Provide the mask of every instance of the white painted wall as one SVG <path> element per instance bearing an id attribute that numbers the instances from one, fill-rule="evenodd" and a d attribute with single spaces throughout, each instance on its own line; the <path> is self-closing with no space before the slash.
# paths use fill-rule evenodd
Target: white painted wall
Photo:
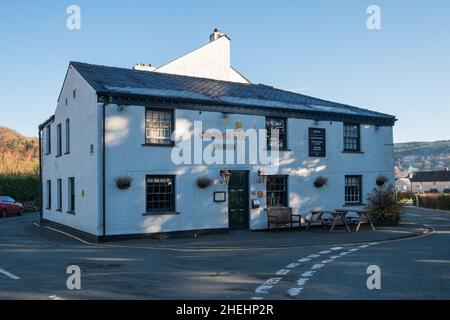
<path id="1" fill-rule="evenodd" d="M 265 191 L 265 186 L 258 183 L 257 167 L 250 165 L 174 165 L 170 160 L 171 148 L 141 146 L 145 141 L 144 126 L 145 108 L 140 106 L 130 106 L 120 113 L 115 105 L 107 107 L 107 152 L 106 156 L 107 172 L 107 235 L 222 228 L 228 228 L 228 210 L 227 203 L 213 203 L 213 191 L 227 191 L 227 186 L 219 183 L 219 173 L 222 168 L 250 170 L 250 192 Z M 312 209 L 331 209 L 341 208 L 344 204 L 344 175 L 363 174 L 363 199 L 376 185 L 376 178 L 381 175 L 387 176 L 392 184 L 394 183 L 393 162 L 393 140 L 391 127 L 377 127 L 370 125 L 361 125 L 362 153 L 353 154 L 343 153 L 343 123 L 324 121 L 317 124 L 310 120 L 296 119 L 288 119 L 288 146 L 292 151 L 283 153 L 280 174 L 289 174 L 288 184 L 290 203 L 296 213 L 305 215 Z M 145 216 L 145 174 L 177 174 L 176 187 L 177 196 L 176 209 L 180 215 Z M 194 120 L 203 120 L 203 129 L 215 128 L 222 130 L 235 127 L 236 122 L 240 121 L 244 130 L 251 128 L 264 128 L 265 118 L 261 116 L 247 115 L 230 115 L 228 119 L 223 119 L 222 113 L 176 110 L 176 129 L 185 128 L 190 131 Z M 308 158 L 308 127 L 326 128 L 327 158 Z M 265 196 L 261 201 L 262 208 L 250 211 L 251 218 L 250 229 L 261 229 L 266 228 Z M 132 176 L 133 180 L 132 187 L 124 192 L 115 187 L 115 178 L 122 175 Z M 199 189 L 195 183 L 197 176 L 206 174 L 216 180 L 214 186 L 205 190 Z M 320 189 L 313 188 L 313 180 L 320 175 L 328 176 L 328 185 Z"/>
<path id="2" fill-rule="evenodd" d="M 414 193 L 418 193 L 427 192 L 431 189 L 438 189 L 439 192 L 443 192 L 444 189 L 450 189 L 450 181 L 446 181 L 448 182 L 413 182 L 411 183 L 412 187 L 412 192 Z"/>
<path id="3" fill-rule="evenodd" d="M 161 67 L 156 69 L 155 72 L 183 75 L 229 81 L 244 83 L 249 83 L 247 79 L 231 68 L 230 61 L 230 41 L 228 37 L 223 36 L 211 42 L 176 59 Z"/>
<path id="4" fill-rule="evenodd" d="M 52 180 L 52 205 L 51 210 L 46 209 L 46 200 L 44 206 L 43 218 L 59 223 L 96 235 L 100 234 L 99 226 L 100 216 L 100 204 L 101 186 L 99 173 L 100 167 L 99 146 L 101 146 L 101 119 L 97 105 L 97 97 L 95 92 L 79 74 L 76 70 L 70 67 L 55 112 L 55 120 L 51 125 L 51 135 L 52 151 L 51 155 L 45 155 L 45 146 L 43 146 L 42 165 L 43 189 L 43 199 L 47 199 L 46 180 Z M 75 177 L 75 214 L 67 214 L 68 204 L 68 177 Z M 65 155 L 65 122 L 68 117 L 70 121 L 70 153 Z M 57 132 L 56 127 L 60 122 L 62 126 L 62 156 L 57 157 Z M 57 211 L 57 179 L 62 179 L 62 212 Z M 94 144 L 94 154 L 90 153 L 90 144 Z M 76 89 L 76 99 L 73 98 L 73 89 Z M 43 144 L 46 140 L 44 131 Z M 64 105 L 67 97 L 68 105 Z"/>

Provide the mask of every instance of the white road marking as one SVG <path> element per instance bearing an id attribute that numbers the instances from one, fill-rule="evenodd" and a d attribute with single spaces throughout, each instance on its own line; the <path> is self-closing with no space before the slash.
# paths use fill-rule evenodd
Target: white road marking
<path id="1" fill-rule="evenodd" d="M 338 255 L 343 256 L 347 255 L 351 252 L 346 251 L 341 253 Z"/>
<path id="2" fill-rule="evenodd" d="M 288 269 L 281 269 L 275 274 L 277 275 L 281 275 L 283 276 L 290 272 L 290 270 Z"/>
<path id="3" fill-rule="evenodd" d="M 319 254 L 312 254 L 307 257 L 309 258 L 316 258 L 320 256 Z"/>
<path id="4" fill-rule="evenodd" d="M 292 288 L 288 290 L 288 294 L 292 297 L 294 297 L 298 296 L 303 289 L 304 288 Z"/>
<path id="5" fill-rule="evenodd" d="M 303 259 L 299 259 L 298 262 L 307 262 L 311 260 L 311 258 L 301 258 Z"/>
<path id="6" fill-rule="evenodd" d="M 358 247 L 361 248 L 361 249 L 369 247 L 368 245 L 362 245 Z"/>
<path id="7" fill-rule="evenodd" d="M 0 269 L 0 273 L 14 280 L 18 280 L 21 279 L 17 276 L 1 268 Z"/>
<path id="8" fill-rule="evenodd" d="M 313 276 L 316 272 L 317 271 L 308 271 L 304 272 L 301 276 L 302 277 L 304 277 L 304 278 Z"/>
<path id="9" fill-rule="evenodd" d="M 268 292 L 272 287 L 273 289 L 273 286 L 267 285 L 262 285 L 260 286 L 255 289 L 255 293 L 258 293 L 263 294 L 268 293 Z"/>
<path id="10" fill-rule="evenodd" d="M 64 300 L 64 299 L 55 295 L 52 295 L 48 297 L 52 300 Z"/>
<path id="11" fill-rule="evenodd" d="M 298 267 L 300 264 L 301 263 L 292 263 L 288 265 L 287 264 L 286 268 L 290 268 L 290 269 Z"/>
<path id="12" fill-rule="evenodd" d="M 343 249 L 343 247 L 334 247 L 330 248 L 330 250 L 334 251 Z"/>
<path id="13" fill-rule="evenodd" d="M 282 278 L 281 277 L 277 277 L 275 278 L 271 278 L 267 280 L 264 284 L 265 285 L 273 285 L 271 286 L 278 284 L 279 282 L 279 280 L 280 282 Z"/>
<path id="14" fill-rule="evenodd" d="M 262 297 L 252 297 L 251 300 L 264 300 L 264 298 Z"/>
<path id="15" fill-rule="evenodd" d="M 310 278 L 299 278 L 297 281 L 297 285 L 302 286 L 304 286 L 309 279 Z"/>
<path id="16" fill-rule="evenodd" d="M 323 264 L 326 264 L 331 262 L 334 260 L 329 259 L 328 260 L 324 260 L 320 262 Z"/>
<path id="17" fill-rule="evenodd" d="M 333 260 L 337 259 L 341 256 L 331 256 L 330 259 Z"/>
<path id="18" fill-rule="evenodd" d="M 373 242 L 369 243 L 369 245 L 376 245 L 380 243 L 378 242 Z"/>
<path id="19" fill-rule="evenodd" d="M 437 217 L 430 217 L 431 219 L 438 220 L 449 221 L 449 219 Z"/>
<path id="20" fill-rule="evenodd" d="M 324 255 L 324 254 L 328 254 L 332 252 L 331 250 L 323 250 L 325 251 L 320 251 L 319 254 Z"/>
<path id="21" fill-rule="evenodd" d="M 325 264 L 316 264 L 312 266 L 311 269 L 312 270 L 316 270 L 321 268 L 325 266 Z"/>
<path id="22" fill-rule="evenodd" d="M 351 252 L 355 252 L 361 250 L 358 248 L 354 248 L 347 251 Z"/>

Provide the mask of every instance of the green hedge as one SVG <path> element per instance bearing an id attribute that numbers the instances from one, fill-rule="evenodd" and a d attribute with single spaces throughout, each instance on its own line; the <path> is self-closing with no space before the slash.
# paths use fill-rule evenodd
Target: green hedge
<path id="1" fill-rule="evenodd" d="M 414 204 L 420 207 L 435 209 L 448 210 L 450 210 L 450 195 L 418 195 L 417 198 L 413 196 Z M 417 200 L 418 198 L 418 202 L 417 204 Z"/>
<path id="2" fill-rule="evenodd" d="M 25 211 L 35 211 L 39 209 L 40 197 L 39 176 L 35 175 L 0 175 L 0 195 L 9 195 L 13 197 L 18 201 L 22 203 L 25 207 Z"/>

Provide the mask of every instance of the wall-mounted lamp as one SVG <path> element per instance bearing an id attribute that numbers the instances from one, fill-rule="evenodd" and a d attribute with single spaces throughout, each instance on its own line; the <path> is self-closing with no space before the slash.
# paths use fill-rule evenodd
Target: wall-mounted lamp
<path id="1" fill-rule="evenodd" d="M 226 170 L 222 170 L 220 171 L 220 175 L 222 179 L 221 183 L 228 184 L 230 179 L 231 173 L 229 170 L 225 169 Z"/>
<path id="2" fill-rule="evenodd" d="M 267 182 L 267 178 L 268 176 L 263 171 L 259 170 L 258 169 L 258 173 L 257 171 L 259 178 L 259 179 L 258 183 L 262 184 L 266 184 Z"/>

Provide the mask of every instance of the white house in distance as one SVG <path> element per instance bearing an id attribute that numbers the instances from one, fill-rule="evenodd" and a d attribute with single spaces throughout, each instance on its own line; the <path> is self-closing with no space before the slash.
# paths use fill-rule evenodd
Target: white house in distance
<path id="1" fill-rule="evenodd" d="M 450 190 L 450 171 L 446 170 L 444 171 L 419 171 L 414 173 L 410 180 L 411 182 L 411 188 L 413 193 L 424 193 L 432 191 L 441 193 L 445 191 Z"/>
<path id="2" fill-rule="evenodd" d="M 392 128 L 396 120 L 394 116 L 323 100 L 258 84 L 252 84 L 230 65 L 230 38 L 216 29 L 208 44 L 159 68 L 143 64 L 127 69 L 71 62 L 59 97 L 55 114 L 40 125 L 42 198 L 41 221 L 100 240 L 107 240 L 117 237 L 186 232 L 190 233 L 234 229 L 262 230 L 267 228 L 267 207 L 272 206 L 285 206 L 293 208 L 293 213 L 305 215 L 312 209 L 360 208 L 366 205 L 366 196 L 376 185 L 377 176 L 386 176 L 394 183 Z M 279 148 L 279 162 L 266 165 L 258 155 L 258 161 L 252 161 L 251 150 L 254 146 L 272 156 Z M 215 155 L 232 153 L 232 161 L 209 162 L 201 157 L 208 150 Z M 234 158 L 241 142 L 248 148 L 242 158 Z M 326 184 L 318 188 L 313 184 L 319 176 L 327 179 Z M 252 132 L 264 133 L 264 138 L 255 140 Z M 222 137 L 227 137 L 225 143 L 218 143 Z M 227 130 L 234 133 L 229 140 Z M 196 131 L 199 122 L 203 128 Z"/>

